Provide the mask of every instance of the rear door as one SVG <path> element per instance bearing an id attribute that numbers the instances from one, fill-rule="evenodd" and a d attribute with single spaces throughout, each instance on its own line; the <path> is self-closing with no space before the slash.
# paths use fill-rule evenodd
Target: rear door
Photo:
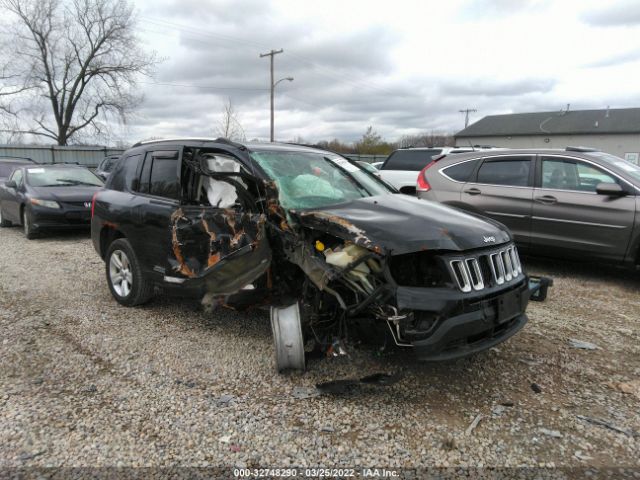
<path id="1" fill-rule="evenodd" d="M 539 159 L 539 163 L 534 194 L 532 229 L 532 246 L 542 250 L 550 248 L 561 250 L 572 256 L 594 255 L 606 259 L 622 260 L 624 256 L 629 242 L 634 221 L 636 200 L 634 194 L 620 197 L 612 197 L 596 194 L 596 185 L 601 182 L 617 183 L 626 188 L 625 184 L 613 174 L 586 160 L 567 156 L 542 155 Z"/>
<path id="2" fill-rule="evenodd" d="M 426 170 L 427 178 L 431 188 L 426 194 L 421 194 L 422 198 L 426 198 L 455 206 L 460 206 L 462 191 L 465 185 L 476 171 L 478 166 L 482 160 L 480 157 L 474 159 L 466 160 L 440 168 L 437 162 L 434 168 Z"/>
<path id="3" fill-rule="evenodd" d="M 179 180 L 180 166 L 180 148 L 164 148 L 147 151 L 139 169 L 139 179 L 132 187 L 137 192 L 138 201 L 134 207 L 138 225 L 140 226 L 140 235 L 136 235 L 139 243 L 135 251 L 144 259 L 143 263 L 160 275 L 170 275 L 171 268 L 170 255 L 172 249 L 171 226 L 172 218 L 180 208 L 180 184 Z"/>
<path id="4" fill-rule="evenodd" d="M 461 194 L 461 201 L 486 215 L 502 223 L 509 228 L 518 244 L 525 247 L 529 245 L 530 237 L 533 189 L 534 155 L 501 155 L 492 157 L 485 157 L 470 181 L 465 184 Z"/>

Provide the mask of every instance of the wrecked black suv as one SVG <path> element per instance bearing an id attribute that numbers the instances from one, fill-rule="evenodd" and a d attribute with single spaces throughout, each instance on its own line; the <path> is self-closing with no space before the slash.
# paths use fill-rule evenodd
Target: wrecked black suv
<path id="1" fill-rule="evenodd" d="M 411 348 L 421 360 L 446 360 L 484 350 L 512 336 L 528 322 L 524 312 L 532 292 L 541 293 L 541 281 L 526 277 L 509 232 L 497 222 L 397 193 L 371 173 L 337 154 L 306 147 L 281 144 L 237 144 L 224 139 L 181 139 L 139 143 L 125 153 L 103 189 L 94 196 L 92 206 L 92 237 L 94 246 L 106 263 L 106 278 L 114 299 L 130 307 L 147 301 L 156 290 L 200 297 L 205 307 L 270 305 L 278 368 L 305 368 L 305 350 L 314 347 L 341 351 L 343 339 L 354 337 L 372 339 Z"/>

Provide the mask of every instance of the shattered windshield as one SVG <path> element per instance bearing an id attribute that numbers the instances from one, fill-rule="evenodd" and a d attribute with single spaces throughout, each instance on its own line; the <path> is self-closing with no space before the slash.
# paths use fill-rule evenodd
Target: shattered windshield
<path id="1" fill-rule="evenodd" d="M 250 153 L 251 157 L 277 185 L 281 204 L 284 209 L 299 209 L 323 207 L 361 198 L 390 193 L 389 189 L 374 176 L 342 157 L 330 153 L 266 151 Z"/>

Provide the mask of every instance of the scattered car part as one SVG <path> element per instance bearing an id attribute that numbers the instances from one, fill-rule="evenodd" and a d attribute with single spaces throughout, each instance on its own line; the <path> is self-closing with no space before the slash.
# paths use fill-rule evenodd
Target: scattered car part
<path id="1" fill-rule="evenodd" d="M 299 303 L 296 302 L 286 307 L 271 306 L 271 324 L 275 347 L 276 361 L 276 368 L 281 372 L 287 369 L 301 370 L 305 370 L 305 357 L 304 344 L 302 332 L 302 325 Z"/>

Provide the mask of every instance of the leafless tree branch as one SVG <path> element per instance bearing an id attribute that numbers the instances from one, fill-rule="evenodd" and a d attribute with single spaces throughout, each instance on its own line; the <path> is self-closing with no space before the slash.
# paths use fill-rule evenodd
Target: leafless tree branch
<path id="1" fill-rule="evenodd" d="M 16 36 L 18 43 L 15 57 L 21 62 L 20 89 L 8 90 L 7 96 L 30 91 L 29 108 L 23 109 L 24 133 L 54 138 L 59 145 L 66 145 L 82 134 L 104 132 L 110 121 L 124 122 L 141 101 L 141 96 L 134 94 L 137 75 L 150 75 L 158 61 L 156 56 L 143 51 L 135 34 L 135 19 L 132 7 L 127 0 L 0 0 L 0 7 L 13 14 L 16 20 Z M 36 112 L 48 111 L 47 115 L 37 116 Z"/>

